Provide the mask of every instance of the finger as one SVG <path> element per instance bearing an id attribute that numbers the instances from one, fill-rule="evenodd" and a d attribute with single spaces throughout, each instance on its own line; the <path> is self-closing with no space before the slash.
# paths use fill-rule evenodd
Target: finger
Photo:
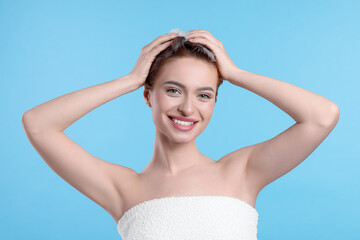
<path id="1" fill-rule="evenodd" d="M 212 36 L 212 35 L 209 31 L 203 30 L 190 30 L 192 31 L 188 31 L 188 34 L 198 33 L 202 34 L 206 34 Z"/>
<path id="2" fill-rule="evenodd" d="M 171 33 L 169 34 L 165 34 L 158 37 L 152 42 L 145 47 L 145 48 L 149 48 L 150 50 L 159 45 L 170 40 L 174 39 L 178 34 L 176 33 Z"/>
<path id="3" fill-rule="evenodd" d="M 199 38 L 195 38 L 188 40 L 193 43 L 198 43 L 206 47 L 213 52 L 214 55 L 216 56 L 218 52 L 218 46 L 210 41 L 206 40 L 208 39 L 197 37 Z"/>
<path id="4" fill-rule="evenodd" d="M 166 42 L 153 48 L 152 51 L 152 55 L 155 56 L 163 50 L 170 46 L 172 43 L 172 41 L 167 41 L 169 42 Z"/>
<path id="5" fill-rule="evenodd" d="M 188 33 L 193 32 L 198 32 L 202 30 L 200 30 L 194 29 L 196 30 L 192 30 L 188 31 Z"/>
<path id="6" fill-rule="evenodd" d="M 204 41 L 214 46 L 218 46 L 217 45 L 216 39 L 210 38 L 209 36 L 205 35 L 197 34 L 196 36 L 195 34 L 193 35 L 188 37 L 188 41 L 193 42 L 197 42 L 201 43 Z M 202 42 L 198 42 L 201 41 L 202 41 Z"/>
<path id="7" fill-rule="evenodd" d="M 195 38 L 204 38 L 216 45 L 219 44 L 220 41 L 212 36 L 213 35 L 202 32 L 195 32 L 197 33 L 188 34 L 187 39 L 188 40 Z"/>

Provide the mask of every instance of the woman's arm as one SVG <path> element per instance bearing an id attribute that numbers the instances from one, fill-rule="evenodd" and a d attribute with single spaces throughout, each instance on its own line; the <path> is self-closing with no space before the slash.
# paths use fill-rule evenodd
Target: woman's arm
<path id="1" fill-rule="evenodd" d="M 65 129 L 77 120 L 95 108 L 109 101 L 126 93 L 136 90 L 139 86 L 136 82 L 130 75 L 126 76 L 97 85 L 66 94 L 32 108 L 23 115 L 22 121 L 24 129 L 30 142 L 45 162 L 63 179 L 72 186 L 106 210 L 113 218 L 117 222 L 122 212 L 123 193 L 129 191 L 128 188 L 134 188 L 137 174 L 133 169 L 106 161 L 91 154 L 67 136 L 63 131 Z"/>
<path id="2" fill-rule="evenodd" d="M 244 181 L 246 182 L 250 192 L 256 194 L 267 185 L 290 171 L 306 159 L 321 143 L 330 133 L 338 122 L 339 116 L 339 109 L 335 103 L 326 98 L 315 93 L 289 83 L 240 69 L 237 69 L 229 80 L 231 83 L 251 91 L 268 100 L 284 111 L 296 121 L 294 125 L 269 140 L 245 147 L 226 155 L 227 162 L 236 177 L 235 184 L 241 184 L 239 177 L 246 176 Z M 244 158 L 244 162 L 240 160 Z"/>
<path id="3" fill-rule="evenodd" d="M 336 104 L 328 99 L 322 96 L 292 84 L 272 78 L 243 70 L 238 68 L 237 71 L 229 81 L 233 84 L 239 86 L 257 94 L 271 102 L 281 109 L 294 119 L 298 123 L 302 123 L 307 122 L 324 126 L 336 124 L 339 114 L 339 110 Z"/>
<path id="4" fill-rule="evenodd" d="M 57 131 L 63 131 L 76 121 L 91 111 L 100 106 L 122 95 L 138 89 L 140 87 L 137 81 L 128 74 L 120 78 L 72 92 L 61 96 L 41 104 L 25 112 L 22 118 L 25 129 L 30 132 Z"/>

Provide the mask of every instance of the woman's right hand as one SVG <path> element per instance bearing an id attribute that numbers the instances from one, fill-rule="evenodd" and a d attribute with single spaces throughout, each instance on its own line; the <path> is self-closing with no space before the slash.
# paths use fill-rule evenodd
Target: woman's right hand
<path id="1" fill-rule="evenodd" d="M 172 34 L 168 34 L 162 35 L 158 37 L 152 42 L 142 48 L 140 55 L 134 67 L 130 73 L 128 74 L 134 78 L 138 83 L 139 88 L 144 85 L 153 61 L 158 54 L 169 46 L 171 45 L 173 38 L 174 38 L 179 34 L 175 33 L 170 33 Z"/>

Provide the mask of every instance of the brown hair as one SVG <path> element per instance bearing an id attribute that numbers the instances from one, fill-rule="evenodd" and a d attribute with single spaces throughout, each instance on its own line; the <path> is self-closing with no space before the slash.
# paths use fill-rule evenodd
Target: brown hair
<path id="1" fill-rule="evenodd" d="M 217 66 L 217 62 L 212 62 L 210 57 L 203 48 L 204 46 L 198 43 L 189 42 L 183 36 L 179 36 L 173 39 L 172 44 L 157 55 L 152 63 L 150 68 L 149 73 L 144 84 L 145 89 L 151 90 L 153 86 L 155 80 L 162 67 L 167 63 L 180 58 L 186 57 L 190 57 L 201 60 L 211 65 L 216 67 L 218 75 L 218 82 L 216 92 L 215 103 L 217 100 L 218 90 L 219 86 L 223 83 L 223 80 Z M 211 52 L 211 49 L 206 48 Z"/>

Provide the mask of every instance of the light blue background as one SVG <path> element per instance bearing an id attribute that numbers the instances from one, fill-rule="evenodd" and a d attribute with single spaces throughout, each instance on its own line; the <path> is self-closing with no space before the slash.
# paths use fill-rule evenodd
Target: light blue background
<path id="1" fill-rule="evenodd" d="M 259 212 L 258 239 L 360 239 L 354 228 L 359 226 L 359 122 L 359 36 L 359 1 L 353 1 L 130 1 L 9 1 L 0 1 L 0 51 L 1 125 L 2 129 L 0 149 L 2 163 L 0 168 L 1 206 L 0 239 L 120 239 L 113 218 L 101 207 L 75 189 L 61 178 L 46 164 L 28 141 L 21 124 L 21 116 L 26 110 L 61 95 L 118 78 L 129 73 L 137 60 L 142 47 L 174 28 L 185 30 L 206 29 L 222 42 L 230 57 L 239 68 L 288 82 L 319 94 L 335 102 L 340 107 L 340 119 L 334 130 L 306 160 L 293 170 L 264 188 L 257 197 L 256 208 Z M 150 108 L 144 103 L 143 87 L 105 104 L 89 113 L 65 130 L 66 134 L 92 154 L 105 160 L 126 166 L 139 172 L 146 166 L 153 153 L 154 127 Z M 201 152 L 216 160 L 239 148 L 268 140 L 291 126 L 296 121 L 266 99 L 225 81 L 221 87 L 213 116 L 206 130 L 196 139 Z"/>

